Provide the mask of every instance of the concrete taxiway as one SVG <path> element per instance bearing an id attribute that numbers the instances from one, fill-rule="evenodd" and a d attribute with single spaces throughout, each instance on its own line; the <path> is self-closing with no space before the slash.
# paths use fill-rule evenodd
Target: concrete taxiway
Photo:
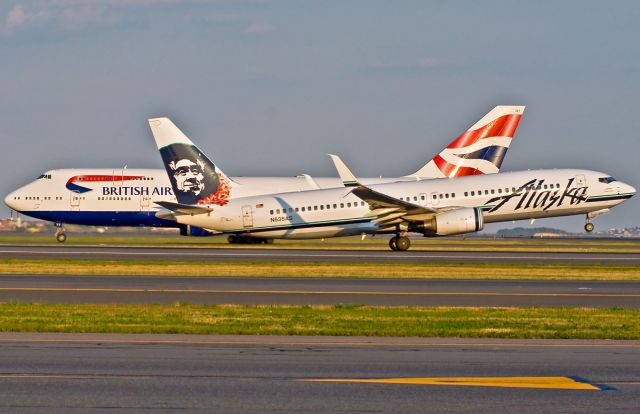
<path id="1" fill-rule="evenodd" d="M 13 334 L 4 332 L 0 337 L 0 412 L 149 412 L 299 413 L 372 412 L 405 413 L 428 412 L 440 413 L 515 412 L 522 413 L 563 413 L 636 412 L 640 402 L 640 341 L 539 341 L 456 339 L 286 337 L 158 335 Z"/>
<path id="2" fill-rule="evenodd" d="M 294 262 L 299 261 L 328 262 L 365 262 L 370 263 L 381 262 L 404 263 L 458 262 L 481 263 L 513 262 L 522 263 L 624 264 L 629 265 L 640 264 L 640 253 L 570 253 L 548 252 L 462 252 L 454 251 L 436 252 L 414 251 L 401 252 L 383 251 L 329 250 L 246 248 L 164 248 L 122 247 L 83 247 L 64 245 L 60 246 L 0 246 L 0 258 L 52 258 L 122 260 L 173 260 L 206 262 L 211 261 L 266 261 L 273 260 Z"/>
<path id="3" fill-rule="evenodd" d="M 353 304 L 399 306 L 570 306 L 593 307 L 640 307 L 640 281 L 556 281 L 388 279 L 296 278 L 131 276 L 0 275 L 0 301 L 64 303 L 168 303 L 183 302 L 207 304 L 290 304 L 295 305 L 318 304 Z"/>

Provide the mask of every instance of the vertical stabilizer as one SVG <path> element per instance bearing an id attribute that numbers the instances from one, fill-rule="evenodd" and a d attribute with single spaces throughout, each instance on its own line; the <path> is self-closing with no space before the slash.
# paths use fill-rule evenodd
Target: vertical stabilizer
<path id="1" fill-rule="evenodd" d="M 425 178 L 434 178 L 455 177 L 496 173 L 498 172 L 513 138 L 525 108 L 525 106 L 497 106 L 450 144 L 421 169 L 406 177 Z"/>
<path id="2" fill-rule="evenodd" d="M 156 118 L 148 120 L 150 127 L 171 182 L 173 190 L 178 202 L 182 204 L 205 204 L 226 205 L 231 195 L 233 182 L 204 154 L 200 151 L 186 135 L 168 118 Z"/>

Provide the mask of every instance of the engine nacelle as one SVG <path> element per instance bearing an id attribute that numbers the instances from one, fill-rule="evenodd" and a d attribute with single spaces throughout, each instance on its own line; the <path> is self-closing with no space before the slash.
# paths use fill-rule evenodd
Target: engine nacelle
<path id="1" fill-rule="evenodd" d="M 419 232 L 429 237 L 454 235 L 468 233 L 482 230 L 484 225 L 483 217 L 481 209 L 475 208 L 462 208 L 448 211 L 437 214 L 431 219 L 419 224 L 410 226 L 409 231 Z"/>

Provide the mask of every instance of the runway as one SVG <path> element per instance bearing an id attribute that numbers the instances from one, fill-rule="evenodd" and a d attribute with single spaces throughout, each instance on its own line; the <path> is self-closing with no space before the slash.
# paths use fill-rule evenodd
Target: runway
<path id="1" fill-rule="evenodd" d="M 640 281 L 536 281 L 387 279 L 295 278 L 209 277 L 130 276 L 4 275 L 0 275 L 0 301 L 55 303 L 167 303 L 184 302 L 204 304 L 258 304 L 325 305 L 350 304 L 384 306 L 520 306 L 640 307 Z"/>
<path id="2" fill-rule="evenodd" d="M 640 404 L 640 341 L 537 341 L 456 339 L 284 337 L 152 335 L 50 334 L 21 334 L 1 333 L 0 412 L 148 412 L 301 413 L 371 413 L 475 413 L 479 412 L 564 413 L 636 412 Z M 493 381 L 502 380 L 508 386 L 429 385 L 429 381 L 448 379 L 449 383 L 468 379 L 473 384 L 486 377 Z M 536 384 L 540 378 L 556 378 L 557 389 L 546 389 Z M 376 383 L 335 381 L 373 379 L 385 381 Z M 524 388 L 511 388 L 517 378 L 524 381 Z M 396 383 L 421 378 L 424 384 Z M 328 382 L 312 382 L 308 380 L 332 380 Z"/>
<path id="3" fill-rule="evenodd" d="M 0 246 L 0 258 L 60 258 L 79 259 L 193 261 L 203 262 L 222 261 L 269 261 L 273 260 L 294 262 L 299 261 L 327 262 L 410 263 L 455 262 L 484 263 L 511 262 L 522 263 L 564 263 L 587 264 L 617 264 L 636 265 L 640 264 L 640 253 L 570 253 L 548 252 L 467 252 L 451 251 L 437 252 L 415 251 L 397 252 L 385 251 L 331 250 L 248 248 L 168 248 L 116 247 L 83 247 L 64 245 L 66 246 Z"/>

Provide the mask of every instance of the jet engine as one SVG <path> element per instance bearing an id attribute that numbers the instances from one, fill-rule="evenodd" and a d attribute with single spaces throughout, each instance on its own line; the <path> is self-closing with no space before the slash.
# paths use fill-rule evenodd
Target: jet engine
<path id="1" fill-rule="evenodd" d="M 483 217 L 481 209 L 475 208 L 461 208 L 453 210 L 445 211 L 432 216 L 434 217 L 421 223 L 409 226 L 409 231 L 422 233 L 426 237 L 444 236 L 468 233 L 482 230 L 484 225 Z"/>

